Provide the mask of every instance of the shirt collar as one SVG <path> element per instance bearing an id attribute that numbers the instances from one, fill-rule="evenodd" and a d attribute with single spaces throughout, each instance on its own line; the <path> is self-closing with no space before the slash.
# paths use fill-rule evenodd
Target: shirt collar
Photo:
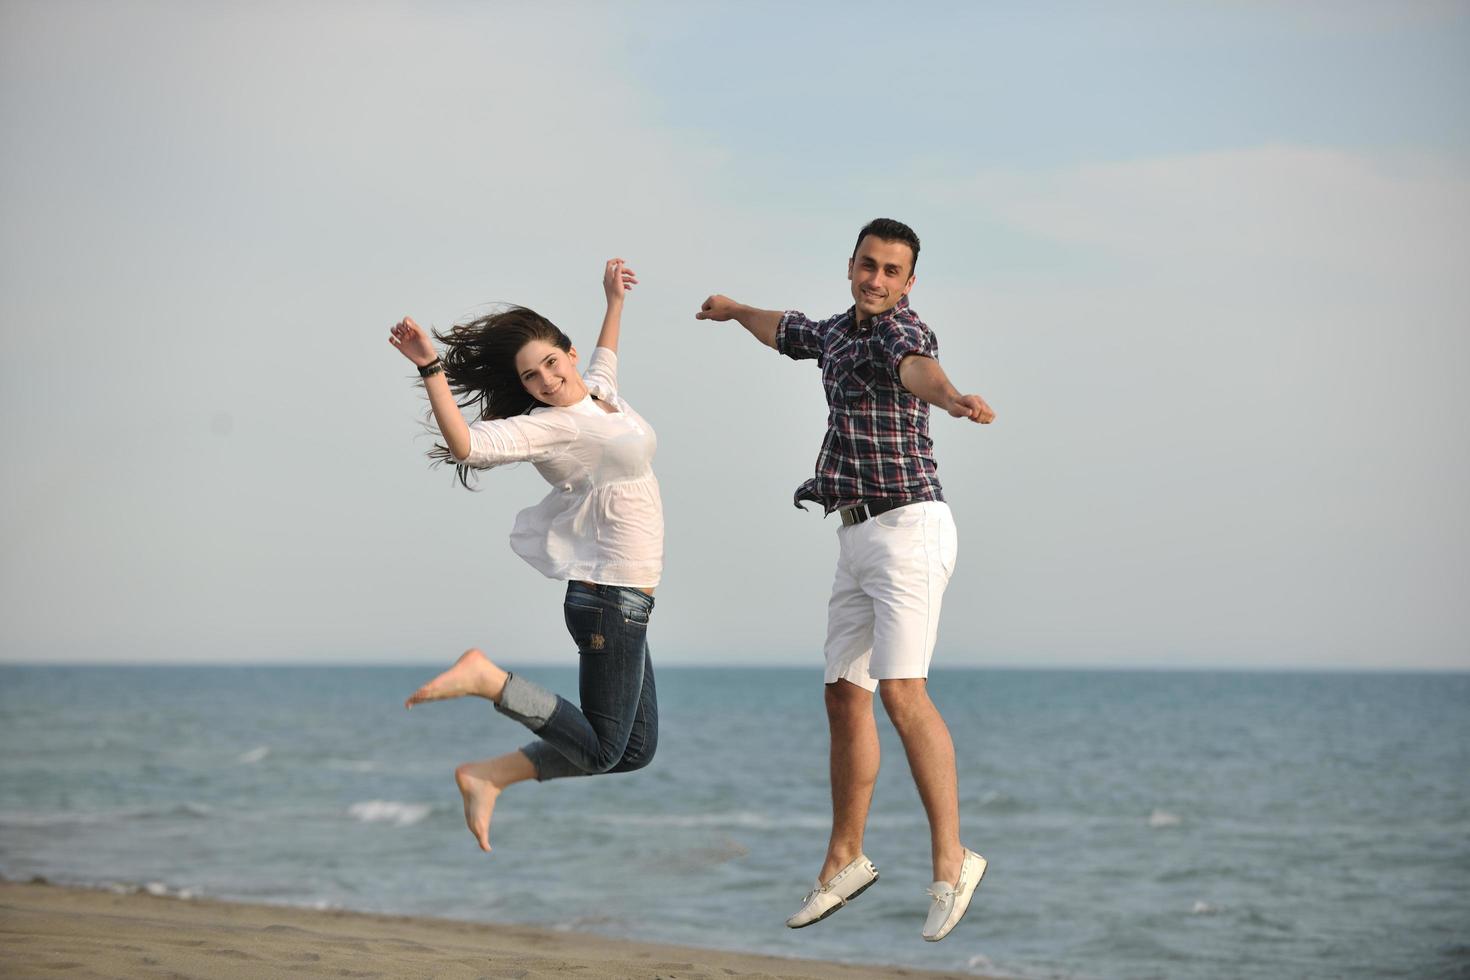
<path id="1" fill-rule="evenodd" d="M 907 294 L 902 296 L 895 306 L 869 320 L 870 327 L 886 322 L 904 312 L 908 311 L 909 302 Z M 854 303 L 847 312 L 855 329 L 859 328 L 860 322 Z"/>
<path id="2" fill-rule="evenodd" d="M 555 411 L 563 411 L 594 416 L 594 417 L 609 414 L 597 405 L 590 393 L 578 402 L 567 406 L 553 406 L 542 404 L 533 405 L 528 412 Z"/>
<path id="3" fill-rule="evenodd" d="M 590 393 L 579 402 L 567 407 L 569 410 L 586 415 L 598 416 L 606 414 L 603 409 L 598 406 Z"/>

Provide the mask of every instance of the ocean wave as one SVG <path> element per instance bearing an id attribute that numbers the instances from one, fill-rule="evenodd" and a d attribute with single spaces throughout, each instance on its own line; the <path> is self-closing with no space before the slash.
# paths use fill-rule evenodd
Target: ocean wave
<path id="1" fill-rule="evenodd" d="M 1297 926 L 1292 922 L 1270 916 L 1254 908 L 1250 908 L 1241 919 L 1246 925 L 1263 927 L 1279 933 L 1291 933 L 1296 931 Z"/>
<path id="2" fill-rule="evenodd" d="M 159 806 L 126 807 L 100 810 L 28 811 L 0 812 L 0 828 L 30 829 L 63 826 L 89 826 L 106 824 L 111 825 L 129 821 L 185 818 L 192 819 L 209 819 L 215 811 L 204 803 L 184 802 Z"/>
<path id="3" fill-rule="evenodd" d="M 1167 810 L 1155 808 L 1148 817 L 1148 825 L 1152 828 L 1166 828 L 1178 826 L 1182 823 L 1181 817 Z"/>
<path id="4" fill-rule="evenodd" d="M 1028 808 L 1020 798 L 1008 793 L 997 791 L 989 791 L 982 795 L 979 801 L 979 807 L 988 812 L 1010 814 L 1024 811 Z"/>
<path id="5" fill-rule="evenodd" d="M 1165 884 L 1178 884 L 1202 881 L 1213 882 L 1224 876 L 1230 876 L 1238 867 L 1227 861 L 1215 860 L 1203 863 L 1160 871 L 1152 877 L 1153 881 Z"/>
<path id="6" fill-rule="evenodd" d="M 675 814 L 632 814 L 610 815 L 604 818 L 605 822 L 630 826 L 642 826 L 666 828 L 724 828 L 731 827 L 762 830 L 799 828 L 812 829 L 824 829 L 830 827 L 830 817 L 811 815 L 776 816 L 756 811 L 726 811 L 710 813 Z"/>
<path id="7" fill-rule="evenodd" d="M 722 840 L 707 846 L 672 852 L 663 856 L 659 862 L 666 870 L 681 874 L 700 871 L 747 857 L 750 852 L 749 847 L 727 837 Z"/>
<path id="8" fill-rule="evenodd" d="M 195 888 L 171 886 L 164 882 L 155 880 L 141 883 L 107 880 L 103 881 L 73 878 L 66 876 L 48 877 L 34 874 L 29 880 L 31 884 L 54 885 L 61 887 L 76 888 L 104 891 L 114 894 L 125 895 L 147 894 L 156 897 L 169 897 L 184 900 L 190 900 L 202 897 L 202 892 Z"/>
<path id="9" fill-rule="evenodd" d="M 157 897 L 171 897 L 186 900 L 197 898 L 199 893 L 195 890 L 188 888 L 172 888 L 165 883 L 157 881 L 150 881 L 133 889 L 134 892 L 146 894 Z"/>
<path id="10" fill-rule="evenodd" d="M 722 810 L 692 813 L 636 813 L 608 814 L 600 818 L 602 822 L 627 826 L 684 829 L 714 828 L 725 829 L 776 830 L 804 829 L 829 830 L 831 825 L 830 813 L 776 813 L 758 810 Z M 866 825 L 871 829 L 907 829 L 925 826 L 922 810 L 916 808 L 910 813 L 875 813 L 870 815 Z"/>
<path id="11" fill-rule="evenodd" d="M 379 767 L 378 762 L 371 760 L 359 760 L 332 758 L 326 760 L 324 764 L 328 769 L 358 773 L 365 773 L 377 771 Z"/>
<path id="12" fill-rule="evenodd" d="M 186 817 L 196 819 L 207 819 L 213 816 L 215 811 L 212 807 L 206 804 L 186 801 L 169 807 L 159 808 L 144 811 L 144 816 L 151 818 L 163 818 Z"/>
<path id="13" fill-rule="evenodd" d="M 967 968 L 993 980 L 1070 980 L 1072 975 L 1051 969 L 1041 969 L 1026 967 L 1010 967 L 998 964 L 983 954 L 976 954 L 969 957 L 966 963 Z"/>
<path id="14" fill-rule="evenodd" d="M 271 751 L 269 746 L 259 746 L 241 754 L 236 761 L 240 764 L 254 764 L 258 763 L 267 757 Z"/>
<path id="15" fill-rule="evenodd" d="M 348 815 L 360 821 L 370 823 L 385 822 L 400 827 L 407 827 L 418 823 L 427 817 L 432 810 L 432 805 L 383 800 L 370 800 L 355 803 L 348 807 Z"/>
<path id="16" fill-rule="evenodd" d="M 618 916 L 601 914 L 603 915 L 588 915 L 575 917 L 571 921 L 555 923 L 552 927 L 553 931 L 562 932 L 589 931 L 606 930 L 613 927 L 621 927 L 626 925 L 626 920 Z"/>

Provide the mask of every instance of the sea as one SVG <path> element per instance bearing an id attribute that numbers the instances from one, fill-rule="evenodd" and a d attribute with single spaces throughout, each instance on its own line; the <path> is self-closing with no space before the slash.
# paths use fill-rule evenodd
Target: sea
<path id="1" fill-rule="evenodd" d="M 821 669 L 660 667 L 661 740 L 654 764 L 638 773 L 513 786 L 498 802 L 487 856 L 465 830 L 453 766 L 518 747 L 527 733 L 476 698 L 403 710 L 402 699 L 439 667 L 116 667 L 0 666 L 0 876 L 159 894 L 517 924 L 795 957 L 949 970 L 1017 980 L 1470 977 L 1470 675 L 937 669 L 929 685 L 957 743 L 963 839 L 990 862 L 969 917 L 941 944 L 920 940 L 931 874 L 926 822 L 900 744 L 879 708 L 883 761 L 865 845 L 882 879 L 833 918 L 798 932 L 784 927 L 820 867 L 830 823 Z M 574 668 L 527 666 L 521 672 L 561 692 L 576 692 Z"/>

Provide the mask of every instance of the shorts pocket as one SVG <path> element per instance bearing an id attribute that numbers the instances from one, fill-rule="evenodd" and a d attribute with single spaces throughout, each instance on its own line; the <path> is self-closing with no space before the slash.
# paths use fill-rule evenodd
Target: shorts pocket
<path id="1" fill-rule="evenodd" d="M 957 563 L 958 541 L 957 528 L 952 520 L 940 520 L 939 524 L 940 556 L 943 569 L 947 579 L 952 576 Z"/>
<path id="2" fill-rule="evenodd" d="M 926 510 L 924 504 L 912 504 L 905 506 L 901 506 L 871 518 L 878 526 L 889 529 L 920 526 L 925 522 Z"/>

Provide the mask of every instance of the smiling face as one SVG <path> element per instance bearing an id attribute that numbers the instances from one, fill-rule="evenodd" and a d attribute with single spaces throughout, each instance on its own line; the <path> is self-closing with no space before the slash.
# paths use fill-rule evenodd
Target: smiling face
<path id="1" fill-rule="evenodd" d="M 870 234 L 863 238 L 849 264 L 848 276 L 859 319 L 867 319 L 892 309 L 911 289 L 915 281 L 913 270 L 914 252 L 906 242 L 886 240 Z"/>
<path id="2" fill-rule="evenodd" d="M 539 402 L 553 406 L 564 407 L 576 404 L 586 397 L 588 389 L 576 369 L 577 355 L 574 347 L 567 351 L 543 340 L 531 340 L 524 345 L 516 355 L 515 364 L 518 377 L 526 391 Z"/>

